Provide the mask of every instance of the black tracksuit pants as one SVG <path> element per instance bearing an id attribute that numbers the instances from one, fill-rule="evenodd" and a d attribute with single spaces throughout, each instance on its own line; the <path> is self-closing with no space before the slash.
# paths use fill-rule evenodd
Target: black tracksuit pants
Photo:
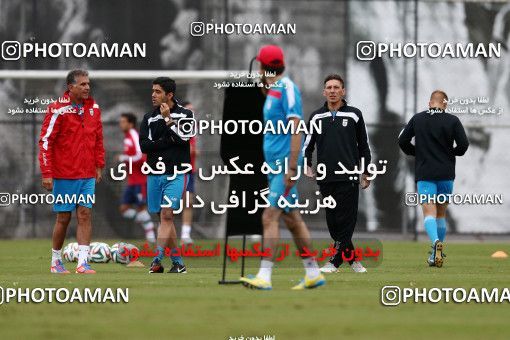
<path id="1" fill-rule="evenodd" d="M 337 267 L 341 265 L 343 261 L 342 256 L 343 251 L 346 258 L 350 258 L 351 252 L 354 252 L 354 246 L 352 242 L 352 237 L 357 219 L 359 195 L 359 183 L 347 181 L 338 181 L 319 184 L 321 193 L 323 197 L 332 196 L 336 202 L 336 208 L 326 208 L 326 217 L 328 229 L 331 236 L 335 242 L 335 247 L 337 252 L 329 261 Z M 352 260 L 348 262 L 352 264 Z"/>

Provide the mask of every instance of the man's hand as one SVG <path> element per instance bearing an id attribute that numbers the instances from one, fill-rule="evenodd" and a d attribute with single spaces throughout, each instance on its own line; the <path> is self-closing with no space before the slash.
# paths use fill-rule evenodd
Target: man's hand
<path id="1" fill-rule="evenodd" d="M 368 188 L 371 182 L 367 179 L 367 175 L 366 174 L 362 174 L 361 182 L 360 185 L 361 183 L 361 188 L 364 189 Z"/>
<path id="2" fill-rule="evenodd" d="M 306 166 L 306 173 L 305 173 L 307 177 L 311 178 L 315 178 L 316 177 L 316 173 L 313 170 L 313 168 L 307 165 Z"/>
<path id="3" fill-rule="evenodd" d="M 102 168 L 96 168 L 96 174 L 95 178 L 96 180 L 96 184 L 100 182 L 102 179 Z"/>
<path id="4" fill-rule="evenodd" d="M 295 185 L 296 181 L 297 180 L 292 180 L 291 177 L 294 177 L 296 174 L 296 170 L 289 169 L 288 173 L 286 173 L 284 178 L 285 186 L 285 191 L 287 192 Z"/>
<path id="5" fill-rule="evenodd" d="M 46 190 L 51 191 L 52 191 L 53 187 L 53 182 L 52 178 L 42 178 L 42 185 Z"/>
<path id="6" fill-rule="evenodd" d="M 170 116 L 170 108 L 168 104 L 164 103 L 162 103 L 160 107 L 160 111 L 163 117 L 165 118 L 169 118 L 169 121 L 165 121 L 165 123 L 168 127 L 176 123 L 175 122 Z"/>
<path id="7" fill-rule="evenodd" d="M 175 121 L 171 118 L 169 118 L 168 122 L 165 122 L 167 126 L 171 126 L 171 125 L 175 124 Z"/>
<path id="8" fill-rule="evenodd" d="M 170 117 L 170 108 L 168 104 L 164 103 L 162 103 L 160 107 L 160 111 L 163 117 Z"/>

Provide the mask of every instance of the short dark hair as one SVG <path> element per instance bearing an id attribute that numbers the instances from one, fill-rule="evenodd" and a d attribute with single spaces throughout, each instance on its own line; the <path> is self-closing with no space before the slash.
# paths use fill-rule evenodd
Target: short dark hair
<path id="1" fill-rule="evenodd" d="M 336 74 L 330 74 L 325 78 L 324 82 L 324 86 L 328 81 L 333 80 L 337 80 L 342 84 L 342 88 L 346 87 L 343 79 L 340 75 Z"/>
<path id="2" fill-rule="evenodd" d="M 444 91 L 440 90 L 436 90 L 432 92 L 430 100 L 431 98 L 432 100 L 432 98 L 435 94 L 439 94 L 442 95 L 443 99 L 444 100 L 448 101 L 448 97 L 446 93 Z"/>
<path id="3" fill-rule="evenodd" d="M 87 71 L 85 70 L 80 69 L 76 69 L 69 72 L 66 77 L 66 81 L 67 85 L 75 84 L 76 82 L 76 77 L 81 76 L 87 76 L 89 75 Z"/>
<path id="4" fill-rule="evenodd" d="M 163 89 L 166 95 L 167 94 L 171 92 L 175 94 L 176 88 L 176 84 L 174 80 L 168 77 L 158 77 L 151 83 L 154 85 L 160 85 Z"/>
<path id="5" fill-rule="evenodd" d="M 137 117 L 132 113 L 123 113 L 122 112 L 121 117 L 125 118 L 128 122 L 129 123 L 134 125 L 132 126 L 136 126 L 137 124 Z"/>

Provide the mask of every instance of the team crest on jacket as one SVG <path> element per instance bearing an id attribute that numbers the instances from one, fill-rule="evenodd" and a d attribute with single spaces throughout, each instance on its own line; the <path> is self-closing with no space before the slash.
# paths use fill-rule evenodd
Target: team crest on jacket
<path id="1" fill-rule="evenodd" d="M 345 128 L 348 124 L 348 119 L 343 119 L 342 122 L 342 124 Z"/>
<path id="2" fill-rule="evenodd" d="M 90 115 L 93 116 L 94 112 L 92 108 L 90 108 L 89 111 Z"/>

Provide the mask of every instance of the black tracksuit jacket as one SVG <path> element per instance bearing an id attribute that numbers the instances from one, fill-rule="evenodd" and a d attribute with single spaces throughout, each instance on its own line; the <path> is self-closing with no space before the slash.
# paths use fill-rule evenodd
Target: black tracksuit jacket
<path id="1" fill-rule="evenodd" d="M 458 117 L 436 108 L 431 109 L 415 114 L 401 132 L 398 138 L 399 145 L 403 152 L 416 157 L 415 164 L 415 181 L 450 180 L 455 179 L 455 170 L 456 156 L 460 156 L 464 155 L 468 148 L 469 142 L 463 127 Z M 415 137 L 415 144 L 410 143 L 413 137 Z"/>
<path id="2" fill-rule="evenodd" d="M 334 116 L 328 109 L 327 103 L 312 113 L 308 123 L 309 127 L 313 120 L 320 120 L 322 125 L 322 130 L 320 134 L 316 132 L 310 134 L 306 136 L 303 152 L 309 166 L 312 166 L 312 156 L 316 145 L 317 147 L 317 162 L 325 164 L 326 168 L 326 176 L 322 181 L 318 181 L 319 184 L 341 181 L 359 182 L 359 174 L 357 180 L 350 180 L 349 177 L 354 175 L 344 174 L 334 174 L 335 170 L 342 170 L 337 162 L 341 162 L 347 170 L 353 170 L 355 166 L 359 166 L 362 156 L 365 162 L 365 168 L 371 161 L 371 155 L 366 128 L 361 111 L 357 107 L 348 106 L 344 99 L 342 105 Z"/>
<path id="3" fill-rule="evenodd" d="M 182 130 L 183 125 L 177 122 L 182 119 L 190 121 L 194 119 L 193 112 L 179 105 L 177 101 L 174 101 L 174 105 L 170 111 L 170 117 L 177 123 L 171 127 L 167 126 L 161 114 L 159 106 L 152 111 L 145 114 L 140 127 L 140 145 L 141 151 L 147 155 L 147 163 L 152 169 L 157 170 L 156 165 L 159 157 L 163 157 L 161 161 L 165 164 L 166 174 L 173 174 L 174 166 L 179 170 L 183 170 L 182 163 L 191 163 L 190 154 L 190 145 L 188 137 L 182 137 L 184 133 L 178 134 L 177 131 L 178 126 Z"/>

